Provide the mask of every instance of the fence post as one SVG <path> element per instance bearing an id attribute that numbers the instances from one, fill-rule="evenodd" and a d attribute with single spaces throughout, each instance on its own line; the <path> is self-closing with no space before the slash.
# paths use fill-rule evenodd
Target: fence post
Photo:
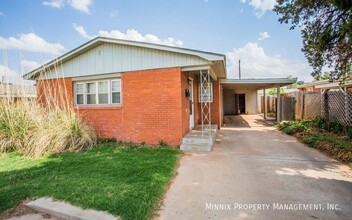
<path id="1" fill-rule="evenodd" d="M 322 115 L 324 119 L 328 122 L 330 122 L 329 117 L 329 100 L 328 91 L 330 90 L 326 89 L 324 91 L 323 89 L 322 96 Z"/>
<path id="2" fill-rule="evenodd" d="M 267 117 L 266 104 L 266 93 L 265 95 L 266 91 L 264 88 L 263 93 L 263 107 L 264 119 L 268 118 Z"/>
<path id="3" fill-rule="evenodd" d="M 281 121 L 281 103 L 280 96 L 281 98 L 280 93 L 280 85 L 278 85 L 277 88 L 277 100 L 276 105 L 277 113 L 276 111 L 277 118 L 277 122 L 280 123 Z"/>
<path id="4" fill-rule="evenodd" d="M 305 92 L 303 92 L 302 96 L 302 100 L 301 105 L 302 103 L 301 116 L 301 121 L 305 120 L 304 119 L 305 113 L 305 101 L 306 95 L 305 97 Z"/>
<path id="5" fill-rule="evenodd" d="M 349 101 L 350 96 L 349 98 L 349 92 L 347 88 L 345 86 L 344 91 L 344 96 L 345 100 L 344 104 L 345 114 L 345 126 L 352 126 L 352 118 L 351 120 L 352 114 L 352 106 L 351 102 L 352 100 L 350 100 Z M 352 95 L 351 98 L 352 99 Z"/>

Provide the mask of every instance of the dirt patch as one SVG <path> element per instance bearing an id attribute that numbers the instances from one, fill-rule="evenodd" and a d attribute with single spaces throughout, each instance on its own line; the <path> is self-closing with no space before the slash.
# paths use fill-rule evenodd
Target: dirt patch
<path id="1" fill-rule="evenodd" d="M 311 136 L 313 134 L 308 134 L 304 132 L 300 132 L 292 135 L 302 142 L 309 146 L 320 150 L 326 154 L 333 157 L 335 159 L 348 164 L 351 166 L 352 164 L 352 152 L 349 150 L 341 148 L 327 141 L 320 141 L 315 143 L 314 145 L 305 143 L 305 140 Z"/>
<path id="2" fill-rule="evenodd" d="M 13 208 L 7 210 L 2 213 L 0 213 L 0 219 L 3 220 L 4 220 L 15 217 L 19 217 L 32 214 L 39 214 L 44 218 L 42 219 L 58 220 L 60 219 L 54 218 L 53 217 L 47 214 L 40 213 L 26 206 L 26 204 L 31 200 L 25 200 L 17 206 Z"/>

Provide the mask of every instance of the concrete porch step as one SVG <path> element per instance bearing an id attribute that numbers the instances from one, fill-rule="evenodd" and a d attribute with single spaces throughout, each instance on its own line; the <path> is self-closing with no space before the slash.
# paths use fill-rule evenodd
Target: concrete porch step
<path id="1" fill-rule="evenodd" d="M 211 138 L 202 136 L 201 126 L 197 126 L 196 128 L 192 130 L 182 139 L 182 143 L 180 147 L 181 150 L 184 151 L 204 152 L 208 152 L 211 151 L 216 139 L 217 129 L 217 125 L 212 125 L 212 136 Z"/>

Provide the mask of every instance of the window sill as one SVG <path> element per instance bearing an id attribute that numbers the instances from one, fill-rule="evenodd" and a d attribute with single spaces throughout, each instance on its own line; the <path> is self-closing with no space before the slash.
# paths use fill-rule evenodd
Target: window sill
<path id="1" fill-rule="evenodd" d="M 122 105 L 120 104 L 118 105 L 92 105 L 88 106 L 90 105 L 75 106 L 75 109 L 78 110 L 88 110 L 101 109 L 106 110 L 117 109 L 121 109 L 122 107 Z"/>

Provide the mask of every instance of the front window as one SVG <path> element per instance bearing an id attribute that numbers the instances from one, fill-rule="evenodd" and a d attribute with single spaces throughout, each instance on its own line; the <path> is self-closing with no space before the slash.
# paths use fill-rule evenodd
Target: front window
<path id="1" fill-rule="evenodd" d="M 121 95 L 120 96 L 121 90 L 120 80 L 114 80 L 112 81 L 111 82 L 111 95 L 112 93 L 111 98 L 111 102 L 115 104 L 116 103 L 120 103 Z"/>
<path id="2" fill-rule="evenodd" d="M 84 82 L 78 82 L 74 84 L 75 98 L 75 105 L 102 105 L 117 104 L 121 104 L 121 79 L 113 79 L 111 80 L 104 80 Z"/>
<path id="3" fill-rule="evenodd" d="M 98 82 L 98 96 L 99 104 L 109 104 L 109 96 L 108 81 L 103 81 L 105 82 Z"/>
<path id="4" fill-rule="evenodd" d="M 89 83 L 85 84 L 87 85 L 87 104 L 96 104 L 96 84 L 95 82 L 93 83 Z"/>
<path id="5" fill-rule="evenodd" d="M 76 102 L 79 106 L 80 105 L 84 104 L 84 84 L 80 83 L 76 84 L 75 92 L 76 94 Z"/>

